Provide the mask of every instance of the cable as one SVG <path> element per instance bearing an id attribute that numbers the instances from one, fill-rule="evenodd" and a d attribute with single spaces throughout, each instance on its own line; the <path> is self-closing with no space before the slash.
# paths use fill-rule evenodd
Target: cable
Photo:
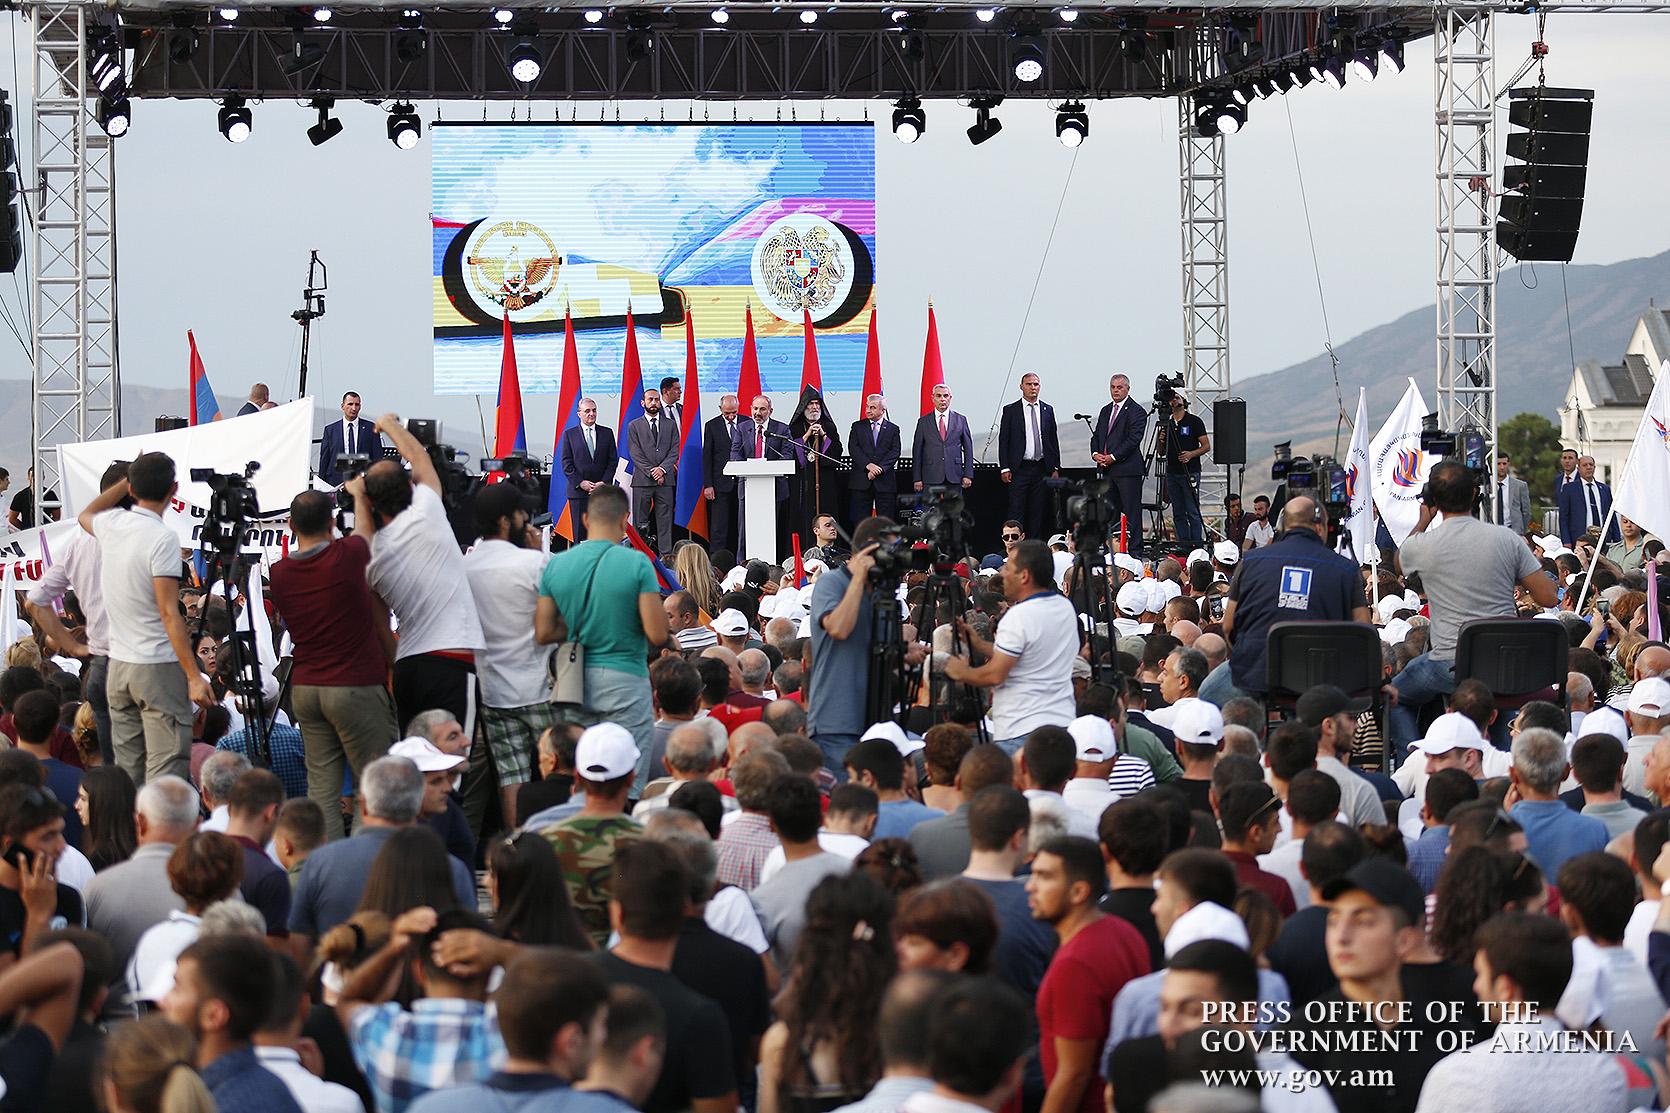
<path id="1" fill-rule="evenodd" d="M 1081 147 L 1073 150 L 1057 206 L 1038 267 L 1011 357 L 1000 392 L 1000 398 L 1004 397 L 1012 377 L 1020 348 L 1059 223 L 1061 214 Z M 996 439 L 995 435 L 1001 418 L 1002 408 L 1000 404 L 994 416 L 981 452 L 981 462 L 986 462 Z"/>
<path id="2" fill-rule="evenodd" d="M 1307 231 L 1324 330 L 1325 350 L 1330 362 L 1338 414 L 1333 454 L 1337 458 L 1339 454 L 1339 441 L 1342 428 L 1353 420 L 1346 413 L 1339 373 L 1339 359 L 1333 346 L 1325 296 L 1304 180 L 1289 98 L 1282 98 L 1288 121 L 1296 174 Z"/>
<path id="3" fill-rule="evenodd" d="M 1564 305 L 1570 364 L 1576 370 L 1575 351 L 1566 281 L 1566 271 L 1569 264 L 1561 264 L 1560 273 L 1562 281 L 1562 296 Z"/>

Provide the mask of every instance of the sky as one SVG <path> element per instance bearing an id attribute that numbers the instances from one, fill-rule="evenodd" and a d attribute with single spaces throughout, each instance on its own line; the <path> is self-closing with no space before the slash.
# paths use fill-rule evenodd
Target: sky
<path id="1" fill-rule="evenodd" d="M 997 111 L 1004 132 L 977 148 L 962 134 L 973 112 L 952 102 L 928 102 L 928 131 L 914 146 L 892 139 L 886 103 L 620 104 L 621 119 L 729 118 L 878 119 L 878 302 L 884 378 L 897 420 L 914 419 L 929 297 L 935 304 L 947 378 L 978 437 L 1028 370 L 1042 375 L 1045 397 L 1066 413 L 1104 403 L 1108 373 L 1128 372 L 1143 396 L 1154 375 L 1180 368 L 1183 347 L 1175 101 L 1119 100 L 1091 104 L 1091 135 L 1076 153 L 1057 144 L 1049 106 L 1012 100 Z M 331 405 L 345 388 L 361 392 L 367 413 L 441 418 L 446 439 L 472 451 L 494 419 L 492 399 L 432 395 L 428 140 L 405 152 L 386 141 L 383 110 L 363 103 L 338 106 L 346 130 L 320 149 L 305 141 L 314 114 L 300 102 L 257 103 L 251 140 L 235 146 L 219 137 L 211 102 L 140 102 L 118 148 L 121 368 L 124 382 L 184 387 L 187 328 L 193 329 L 222 407 L 235 408 L 253 380 L 267 381 L 278 399 L 296 396 L 300 332 L 289 314 L 299 307 L 310 248 L 331 267 L 326 316 L 314 325 L 308 390 Z M 1433 78 L 1430 41 L 1410 45 L 1406 72 L 1337 91 L 1318 85 L 1255 104 L 1246 128 L 1228 141 L 1231 368 L 1235 380 L 1281 368 L 1432 300 L 1434 267 Z M 1670 98 L 1663 95 L 1670 17 L 1555 13 L 1548 18 L 1549 83 L 1598 89 L 1579 263 L 1605 263 L 1662 252 L 1670 243 L 1660 198 L 1670 174 Z M 418 105 L 423 119 L 594 118 L 615 106 L 525 103 Z M 1513 15 L 1496 21 L 1499 84 L 1528 56 L 1534 21 Z M 556 398 L 543 394 L 525 399 L 530 451 L 549 452 Z M 0 379 L 27 376 L 26 355 L 11 341 L 0 347 Z M 835 396 L 836 413 L 856 415 L 857 399 Z M 17 312 L 12 283 L 0 283 L 0 302 Z"/>

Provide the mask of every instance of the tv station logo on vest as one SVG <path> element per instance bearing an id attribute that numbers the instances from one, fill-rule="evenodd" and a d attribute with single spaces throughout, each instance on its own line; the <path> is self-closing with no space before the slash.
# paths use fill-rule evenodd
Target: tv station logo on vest
<path id="1" fill-rule="evenodd" d="M 1281 574 L 1281 585 L 1277 606 L 1285 609 L 1308 610 L 1312 586 L 1313 570 L 1307 567 L 1295 566 L 1283 566 Z"/>

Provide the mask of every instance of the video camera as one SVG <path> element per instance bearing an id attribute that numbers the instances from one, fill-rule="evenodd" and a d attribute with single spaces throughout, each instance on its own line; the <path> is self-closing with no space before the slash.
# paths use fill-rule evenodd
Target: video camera
<path id="1" fill-rule="evenodd" d="M 260 514 L 257 496 L 249 481 L 261 466 L 258 461 L 250 461 L 241 475 L 234 473 L 219 473 L 210 468 L 191 468 L 190 480 L 209 486 L 212 495 L 201 532 L 203 543 L 222 552 L 237 553 L 249 521 Z"/>
<path id="2" fill-rule="evenodd" d="M 455 448 L 440 441 L 441 424 L 435 419 L 409 419 L 407 423 L 407 430 L 425 449 L 435 467 L 441 483 L 443 500 L 447 505 L 449 512 L 461 507 L 470 492 L 472 478 L 462 463 Z"/>
<path id="3" fill-rule="evenodd" d="M 1170 405 L 1178 390 L 1185 385 L 1185 375 L 1180 372 L 1169 375 L 1161 374 L 1155 377 L 1153 404 L 1154 410 L 1163 414 L 1169 411 Z"/>
<path id="4" fill-rule="evenodd" d="M 1289 441 L 1274 445 L 1275 458 L 1271 467 L 1271 479 L 1285 484 L 1287 498 L 1301 495 L 1312 498 L 1326 510 L 1330 524 L 1331 542 L 1350 511 L 1349 472 L 1334 458 L 1325 454 L 1294 458 Z"/>
<path id="5" fill-rule="evenodd" d="M 964 531 L 972 525 L 972 516 L 967 510 L 963 490 L 952 487 L 944 487 L 914 495 L 902 496 L 899 500 L 900 506 L 924 508 L 916 521 L 901 523 L 899 530 L 900 538 L 911 543 L 926 542 L 926 559 L 914 555 L 918 550 L 912 550 L 912 562 L 924 570 L 936 561 L 949 565 L 965 558 L 969 554 Z"/>
<path id="6" fill-rule="evenodd" d="M 1420 438 L 1420 446 L 1423 453 L 1462 463 L 1482 481 L 1491 471 L 1486 434 L 1472 427 L 1463 427 L 1460 431 L 1451 432 L 1440 430 L 1437 412 L 1423 416 Z"/>

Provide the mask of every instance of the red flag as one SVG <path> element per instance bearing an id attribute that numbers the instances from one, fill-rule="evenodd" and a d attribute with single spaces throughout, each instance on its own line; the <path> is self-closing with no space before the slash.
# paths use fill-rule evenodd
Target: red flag
<path id="1" fill-rule="evenodd" d="M 745 333 L 737 393 L 740 408 L 743 413 L 749 412 L 754 398 L 764 393 L 760 375 L 751 311 L 751 304 L 746 308 Z"/>
<path id="2" fill-rule="evenodd" d="M 526 453 L 526 438 L 521 395 L 511 324 L 507 310 L 504 315 L 501 366 L 495 421 L 494 456 L 501 459 L 511 453 Z M 488 477 L 488 483 L 497 482 L 505 476 L 503 472 L 493 472 Z"/>
<path id="3" fill-rule="evenodd" d="M 805 586 L 806 582 L 800 535 L 797 531 L 792 534 L 794 583 L 797 589 Z"/>
<path id="4" fill-rule="evenodd" d="M 803 309 L 804 344 L 803 367 L 800 389 L 802 397 L 807 387 L 812 387 L 822 394 L 821 373 L 815 338 L 814 327 L 808 309 Z"/>
<path id="5" fill-rule="evenodd" d="M 933 411 L 933 389 L 944 382 L 943 370 L 934 308 L 930 299 L 928 310 L 928 321 L 921 386 L 921 414 L 927 414 Z"/>
<path id="6" fill-rule="evenodd" d="M 556 417 L 554 459 L 560 461 L 562 438 L 567 429 L 578 423 L 577 407 L 581 391 L 581 381 L 576 344 L 569 311 L 565 306 L 565 338 L 563 363 Z M 568 500 L 566 479 L 553 475 L 549 494 L 548 509 L 551 515 L 555 532 L 570 542 L 574 541 L 579 531 L 580 524 L 575 518 Z"/>
<path id="7" fill-rule="evenodd" d="M 865 404 L 868 397 L 873 394 L 882 394 L 881 366 L 876 317 L 876 313 L 873 308 L 869 326 L 863 385 L 860 400 L 859 420 L 866 418 Z"/>
<path id="8" fill-rule="evenodd" d="M 204 364 L 198 351 L 192 331 L 188 330 L 189 359 L 188 372 L 189 394 L 189 424 L 194 425 L 222 419 L 222 413 L 206 374 Z"/>

